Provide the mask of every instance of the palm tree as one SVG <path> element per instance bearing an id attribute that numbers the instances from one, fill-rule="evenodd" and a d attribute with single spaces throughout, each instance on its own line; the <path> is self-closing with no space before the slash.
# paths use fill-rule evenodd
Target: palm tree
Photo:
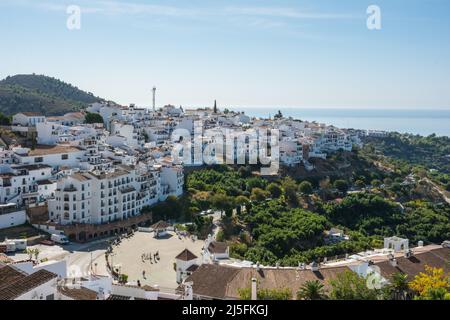
<path id="1" fill-rule="evenodd" d="M 34 251 L 33 249 L 27 248 L 26 250 L 26 254 L 28 254 L 29 260 L 32 260 L 32 258 Z"/>
<path id="2" fill-rule="evenodd" d="M 306 281 L 297 293 L 297 299 L 300 300 L 323 300 L 327 298 L 327 297 L 324 290 L 324 286 L 321 282 L 317 280 L 312 280 L 314 281 Z"/>
<path id="3" fill-rule="evenodd" d="M 35 248 L 33 252 L 34 254 L 36 262 L 38 259 L 39 253 L 40 255 L 40 250 L 36 248 L 36 250 Z"/>
<path id="4" fill-rule="evenodd" d="M 392 275 L 390 289 L 395 300 L 406 300 L 409 292 L 408 278 L 407 274 L 406 274 L 399 272 L 397 272 Z"/>

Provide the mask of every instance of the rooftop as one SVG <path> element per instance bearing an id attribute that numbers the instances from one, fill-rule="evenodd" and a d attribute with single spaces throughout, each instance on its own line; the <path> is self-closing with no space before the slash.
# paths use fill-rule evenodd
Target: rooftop
<path id="1" fill-rule="evenodd" d="M 67 145 L 59 145 L 51 146 L 43 145 L 39 145 L 34 149 L 29 151 L 28 156 L 38 156 L 54 154 L 70 153 L 79 151 L 82 150 L 78 148 L 73 146 Z"/>
<path id="2" fill-rule="evenodd" d="M 444 269 L 445 273 L 449 273 L 450 271 L 449 259 L 450 255 L 450 248 L 440 247 L 442 248 L 436 248 L 428 251 L 420 252 L 416 252 L 408 258 L 403 256 L 399 257 L 396 257 L 397 264 L 395 267 L 391 265 L 390 260 L 383 260 L 374 264 L 380 268 L 382 276 L 387 279 L 391 278 L 393 273 L 400 272 L 408 275 L 409 280 L 412 280 L 418 273 L 425 271 L 425 266 L 427 266 Z"/>
<path id="3" fill-rule="evenodd" d="M 21 112 L 17 114 L 22 114 L 29 117 L 42 117 L 44 116 L 40 113 L 36 112 Z"/>
<path id="4" fill-rule="evenodd" d="M 175 259 L 178 259 L 184 261 L 188 261 L 193 260 L 198 258 L 197 256 L 187 249 L 184 249 L 181 253 L 176 256 Z"/>
<path id="5" fill-rule="evenodd" d="M 184 281 L 188 282 L 193 281 L 193 290 L 195 295 L 219 299 L 239 299 L 239 289 L 248 288 L 251 286 L 251 279 L 256 278 L 258 282 L 258 288 L 274 289 L 287 288 L 291 289 L 293 296 L 305 282 L 311 280 L 318 280 L 324 285 L 325 289 L 330 289 L 329 280 L 334 278 L 340 273 L 350 269 L 346 267 L 342 267 L 324 268 L 314 272 L 308 269 L 288 268 L 262 268 L 258 269 L 250 267 L 241 267 L 243 268 L 214 264 L 203 264 Z"/>
<path id="6" fill-rule="evenodd" d="M 29 275 L 23 275 L 20 277 L 11 273 L 8 277 L 6 281 L 2 281 L 0 287 L 0 300 L 12 300 L 49 281 L 55 278 L 58 278 L 56 274 L 43 269 L 40 270 Z"/>
<path id="7" fill-rule="evenodd" d="M 60 293 L 74 300 L 97 300 L 97 293 L 94 291 L 83 287 L 79 288 L 74 288 L 63 287 L 59 288 Z"/>
<path id="8" fill-rule="evenodd" d="M 208 249 L 211 253 L 226 253 L 228 246 L 225 242 L 220 242 L 214 241 L 209 244 Z"/>

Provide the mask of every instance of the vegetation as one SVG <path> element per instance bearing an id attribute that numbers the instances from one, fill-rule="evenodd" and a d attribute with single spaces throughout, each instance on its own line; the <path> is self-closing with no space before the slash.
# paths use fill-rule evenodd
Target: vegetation
<path id="1" fill-rule="evenodd" d="M 103 117 L 100 114 L 96 113 L 90 113 L 88 112 L 85 117 L 85 123 L 90 124 L 100 123 L 104 123 Z"/>
<path id="2" fill-rule="evenodd" d="M 392 275 L 390 282 L 384 289 L 383 287 L 384 294 L 384 298 L 390 300 L 406 300 L 411 298 L 411 292 L 408 281 L 408 277 L 405 273 L 397 272 Z"/>
<path id="3" fill-rule="evenodd" d="M 308 181 L 302 181 L 299 185 L 299 191 L 304 194 L 309 195 L 313 193 L 313 189 L 312 184 Z"/>
<path id="4" fill-rule="evenodd" d="M 317 280 L 313 280 L 315 281 L 306 281 L 305 284 L 301 287 L 297 293 L 297 299 L 300 300 L 322 300 L 327 299 L 327 296 L 324 289 L 324 285 L 319 281 Z"/>
<path id="5" fill-rule="evenodd" d="M 369 160 L 378 162 L 393 168 L 395 173 L 401 173 L 406 174 L 412 172 L 416 174 L 421 178 L 427 177 L 440 185 L 443 190 L 450 191 L 450 163 L 449 159 L 450 149 L 450 137 L 446 136 L 442 136 L 430 135 L 426 137 L 408 134 L 391 133 L 386 137 L 369 137 L 364 139 L 365 145 L 360 153 Z"/>
<path id="6" fill-rule="evenodd" d="M 6 116 L 2 113 L 0 111 L 0 125 L 10 125 L 11 123 L 11 116 Z"/>
<path id="7" fill-rule="evenodd" d="M 293 295 L 292 294 L 291 290 L 287 288 L 282 288 L 278 289 L 258 289 L 257 294 L 257 299 L 260 300 L 291 300 Z M 238 292 L 240 300 L 251 300 L 251 288 L 241 288 L 243 289 L 238 289 Z"/>
<path id="8" fill-rule="evenodd" d="M 332 199 L 338 196 L 331 191 L 331 185 L 345 185 L 341 192 L 348 188 L 348 180 L 336 179 L 332 184 L 329 178 L 320 180 L 317 195 L 313 191 L 313 183 L 305 180 L 297 181 L 289 177 L 269 182 L 260 177 L 253 176 L 248 168 L 242 166 L 238 171 L 222 165 L 211 169 L 205 169 L 192 172 L 186 178 L 189 196 L 185 200 L 185 207 L 191 207 L 191 212 L 176 206 L 169 210 L 165 204 L 161 213 L 193 218 L 199 211 L 214 208 L 225 213 L 222 227 L 221 240 L 230 241 L 231 253 L 233 257 L 271 265 L 278 263 L 287 266 L 297 266 L 299 262 L 309 262 L 381 247 L 383 237 L 396 235 L 409 238 L 412 243 L 419 241 L 439 243 L 450 237 L 450 207 L 426 200 L 407 200 L 414 198 L 414 186 L 403 186 L 397 181 L 404 181 L 399 177 L 377 174 L 366 177 L 361 174 L 360 179 L 378 185 L 378 189 L 348 194 L 338 201 Z M 344 229 L 350 240 L 332 243 L 326 243 L 324 231 L 333 226 Z M 328 191 L 331 201 L 322 199 L 324 189 Z M 400 197 L 409 201 L 401 203 L 391 199 Z M 386 182 L 386 186 L 381 187 L 380 181 Z"/>
<path id="9" fill-rule="evenodd" d="M 379 298 L 378 293 L 375 289 L 369 289 L 366 283 L 366 279 L 360 276 L 354 272 L 348 270 L 338 274 L 334 279 L 330 280 L 331 289 L 330 294 L 330 298 L 334 300 L 376 300 Z"/>
<path id="10" fill-rule="evenodd" d="M 450 300 L 450 274 L 445 274 L 443 269 L 426 266 L 425 272 L 422 272 L 415 277 L 414 280 L 409 283 L 409 287 L 416 293 L 415 299 L 420 300 Z"/>
<path id="11" fill-rule="evenodd" d="M 18 75 L 8 77 L 0 81 L 0 111 L 7 115 L 28 111 L 38 112 L 47 115 L 61 115 L 68 112 L 77 111 L 85 107 L 90 103 L 101 101 L 101 99 L 88 92 L 85 92 L 69 84 L 63 82 L 57 79 L 41 75 L 30 74 L 32 75 Z"/>

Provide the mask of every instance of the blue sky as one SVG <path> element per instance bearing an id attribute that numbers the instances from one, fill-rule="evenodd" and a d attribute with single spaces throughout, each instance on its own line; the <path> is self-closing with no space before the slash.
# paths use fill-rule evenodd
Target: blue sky
<path id="1" fill-rule="evenodd" d="M 0 77 L 22 73 L 34 73 L 54 76 L 103 97 L 125 104 L 150 105 L 152 85 L 158 86 L 158 105 L 169 103 L 186 106 L 201 106 L 212 105 L 215 98 L 220 106 L 341 107 L 389 107 L 450 108 L 450 0 L 308 0 L 262 0 L 209 0 L 124 1 L 90 0 L 0 0 Z M 366 28 L 366 8 L 372 4 L 379 5 L 382 15 L 382 30 L 371 31 Z M 81 30 L 71 31 L 66 28 L 67 6 L 75 3 L 81 7 Z"/>

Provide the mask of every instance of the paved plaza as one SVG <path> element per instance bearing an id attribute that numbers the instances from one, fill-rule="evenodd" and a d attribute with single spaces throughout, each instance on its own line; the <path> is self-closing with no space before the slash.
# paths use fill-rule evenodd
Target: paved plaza
<path id="1" fill-rule="evenodd" d="M 201 259 L 201 254 L 204 241 L 200 240 L 193 241 L 188 237 L 181 237 L 181 240 L 174 232 L 168 232 L 168 236 L 160 239 L 154 238 L 153 233 L 141 232 L 136 232 L 133 236 L 128 239 L 123 239 L 119 245 L 113 247 L 113 254 L 112 259 L 115 266 L 121 268 L 121 273 L 128 275 L 128 281 L 133 282 L 139 280 L 142 285 L 157 285 L 161 288 L 170 289 L 175 289 L 178 285 L 176 282 L 176 272 L 174 268 L 175 257 L 186 248 Z M 151 255 L 152 260 L 142 260 L 142 254 Z M 160 259 L 156 263 L 152 256 L 158 251 Z M 145 271 L 145 279 L 142 272 Z"/>

